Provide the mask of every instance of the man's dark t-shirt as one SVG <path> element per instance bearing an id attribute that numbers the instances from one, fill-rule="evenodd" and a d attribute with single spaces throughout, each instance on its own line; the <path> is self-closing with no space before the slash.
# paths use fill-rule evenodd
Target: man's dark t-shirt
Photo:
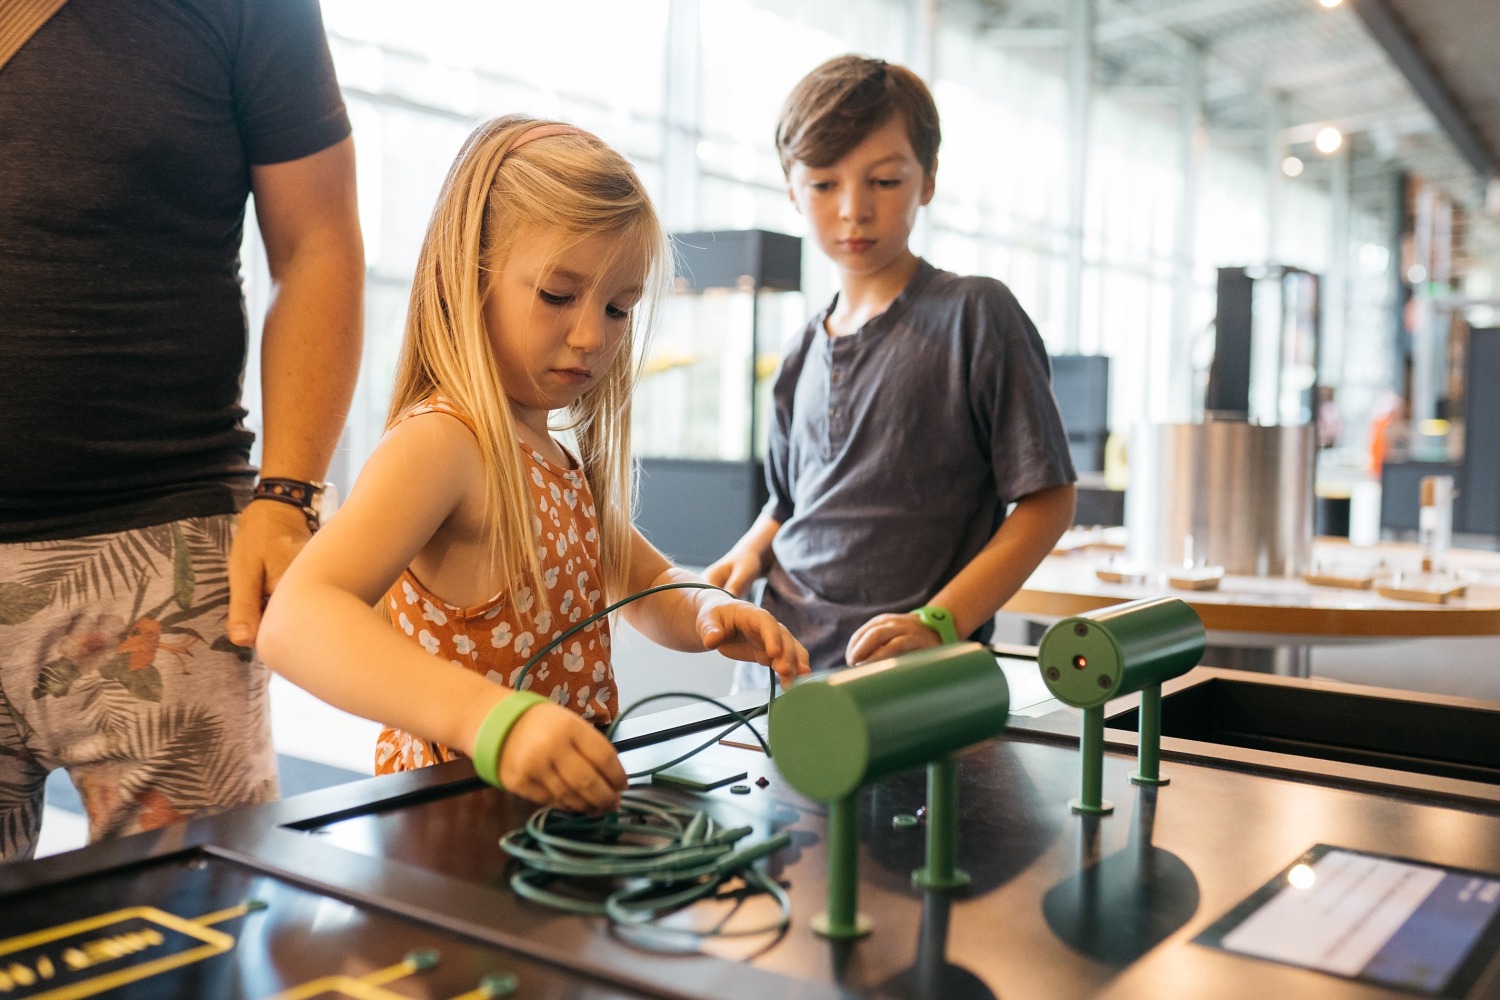
<path id="1" fill-rule="evenodd" d="M 237 510 L 247 498 L 253 475 L 240 398 L 248 337 L 238 258 L 252 165 L 284 162 L 324 150 L 350 133 L 314 0 L 70 0 L 0 71 L 0 542 L 73 537 Z"/>

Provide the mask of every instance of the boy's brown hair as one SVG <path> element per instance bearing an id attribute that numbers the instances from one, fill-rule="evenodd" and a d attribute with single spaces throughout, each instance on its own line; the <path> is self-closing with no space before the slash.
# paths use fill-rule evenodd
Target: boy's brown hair
<path id="1" fill-rule="evenodd" d="M 813 168 L 827 168 L 848 153 L 872 131 L 900 114 L 916 159 L 930 176 L 934 171 L 941 134 L 935 101 L 925 83 L 912 70 L 877 59 L 850 54 L 829 59 L 811 72 L 796 85 L 783 106 L 776 130 L 776 145 L 784 172 L 789 176 L 793 162 L 800 161 Z"/>

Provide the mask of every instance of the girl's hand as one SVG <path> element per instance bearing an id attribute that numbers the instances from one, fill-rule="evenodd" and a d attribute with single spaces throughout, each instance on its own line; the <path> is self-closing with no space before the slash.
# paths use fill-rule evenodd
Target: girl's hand
<path id="1" fill-rule="evenodd" d="M 913 614 L 880 614 L 858 628 L 852 635 L 846 648 L 846 662 L 853 665 L 940 645 L 942 639 Z"/>
<path id="2" fill-rule="evenodd" d="M 810 671 L 807 650 L 770 613 L 755 605 L 739 600 L 725 600 L 708 603 L 700 611 L 697 618 L 698 632 L 705 649 L 716 650 L 730 658 L 767 665 L 776 672 L 784 688 L 789 687 L 797 677 Z"/>
<path id="3" fill-rule="evenodd" d="M 598 730 L 567 709 L 551 702 L 530 707 L 516 722 L 504 741 L 498 765 L 499 778 L 505 789 L 530 800 L 584 813 L 598 813 L 616 810 L 620 805 L 620 793 L 627 785 L 627 776 L 612 745 Z"/>

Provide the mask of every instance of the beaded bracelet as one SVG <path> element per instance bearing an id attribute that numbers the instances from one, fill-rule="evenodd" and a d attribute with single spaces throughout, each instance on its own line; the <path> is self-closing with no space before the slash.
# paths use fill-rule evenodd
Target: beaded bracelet
<path id="1" fill-rule="evenodd" d="M 481 724 L 475 739 L 474 769 L 481 779 L 492 786 L 504 789 L 498 774 L 499 757 L 508 734 L 523 713 L 539 704 L 545 703 L 550 700 L 530 691 L 518 691 L 505 697 L 492 708 Z"/>
<path id="2" fill-rule="evenodd" d="M 281 477 L 263 477 L 255 485 L 252 499 L 269 499 L 296 506 L 303 511 L 310 532 L 316 532 L 321 522 L 319 500 L 325 487 L 325 483 L 304 481 Z"/>

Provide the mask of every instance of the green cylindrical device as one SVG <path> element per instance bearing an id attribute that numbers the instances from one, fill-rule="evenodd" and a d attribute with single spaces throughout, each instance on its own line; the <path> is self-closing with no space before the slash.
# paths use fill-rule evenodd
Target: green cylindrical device
<path id="1" fill-rule="evenodd" d="M 1057 621 L 1044 633 L 1038 647 L 1038 663 L 1047 687 L 1060 701 L 1078 708 L 1098 707 L 1116 696 L 1137 692 L 1187 672 L 1199 663 L 1206 646 L 1206 634 L 1200 618 L 1189 605 L 1177 598 L 1161 597 L 1119 604 Z"/>
<path id="2" fill-rule="evenodd" d="M 802 680 L 774 701 L 769 721 L 771 747 L 776 766 L 795 789 L 812 798 L 831 802 L 845 797 L 865 785 L 902 770 L 921 766 L 1004 731 L 1009 709 L 1009 688 L 994 655 L 976 642 L 936 647 L 844 670 L 822 673 Z"/>

